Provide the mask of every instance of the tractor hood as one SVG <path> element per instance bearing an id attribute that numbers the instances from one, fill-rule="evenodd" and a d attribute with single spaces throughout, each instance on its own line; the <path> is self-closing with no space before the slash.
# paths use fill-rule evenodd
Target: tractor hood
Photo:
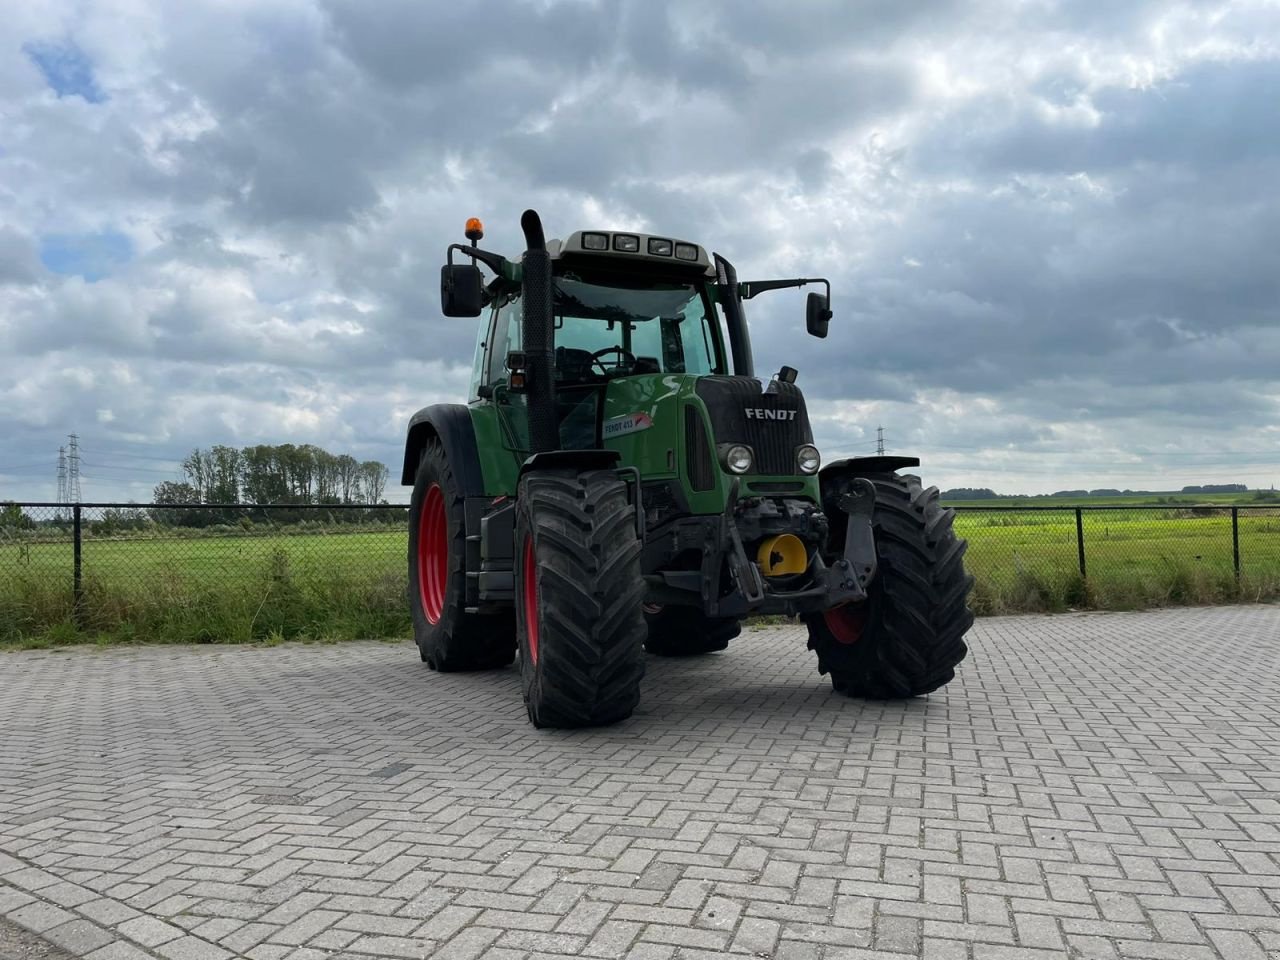
<path id="1" fill-rule="evenodd" d="M 702 376 L 696 382 L 696 393 L 705 405 L 710 421 L 715 444 L 742 443 L 752 448 L 755 460 L 754 473 L 762 475 L 791 475 L 796 473 L 796 448 L 814 441 L 803 396 L 796 384 L 774 380 L 765 385 L 755 378 L 738 376 Z"/>

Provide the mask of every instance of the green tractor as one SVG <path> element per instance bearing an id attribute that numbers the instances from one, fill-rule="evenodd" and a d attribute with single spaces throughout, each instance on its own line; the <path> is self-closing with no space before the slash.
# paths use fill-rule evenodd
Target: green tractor
<path id="1" fill-rule="evenodd" d="M 442 308 L 447 317 L 488 317 L 479 329 L 469 403 L 432 405 L 412 415 L 407 436 L 401 483 L 413 486 L 408 556 L 413 629 L 422 660 L 438 671 L 482 670 L 507 666 L 518 656 L 529 719 L 540 728 L 603 725 L 628 717 L 638 704 L 646 654 L 684 657 L 724 649 L 750 614 L 785 614 L 802 618 L 821 671 L 841 694 L 872 699 L 924 695 L 948 682 L 966 653 L 971 578 L 963 568 L 964 541 L 957 539 L 936 491 L 900 469 L 919 466 L 916 458 L 882 456 L 840 460 L 822 467 L 794 369 L 784 366 L 765 383 L 755 373 L 743 302 L 766 290 L 821 284 L 826 292 L 807 295 L 807 330 L 825 338 L 830 318 L 830 284 L 818 278 L 739 282 L 732 264 L 691 242 L 630 232 L 584 231 L 547 242 L 535 211 L 521 217 L 527 250 L 515 261 L 480 248 L 481 223 L 467 221 L 467 244 L 450 244 L 441 280 Z"/>

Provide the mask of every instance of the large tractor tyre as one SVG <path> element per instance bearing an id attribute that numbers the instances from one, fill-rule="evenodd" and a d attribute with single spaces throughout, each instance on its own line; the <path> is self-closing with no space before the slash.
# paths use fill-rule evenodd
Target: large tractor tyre
<path id="1" fill-rule="evenodd" d="M 441 445 L 433 441 L 425 447 L 416 475 L 410 507 L 408 551 L 409 581 L 408 589 L 415 639 L 422 660 L 435 670 L 446 672 L 494 669 L 513 663 L 516 647 L 513 614 L 484 615 L 465 612 L 465 528 L 463 500 Z"/>
<path id="2" fill-rule="evenodd" d="M 954 511 L 940 505 L 936 488 L 923 489 L 916 476 L 883 473 L 865 475 L 875 485 L 876 499 L 872 520 L 879 568 L 868 588 L 868 601 L 848 604 L 806 617 L 810 648 L 817 653 L 820 673 L 830 675 L 834 690 L 849 696 L 876 699 L 904 698 L 928 694 L 949 682 L 968 651 L 963 639 L 974 618 L 966 603 L 974 580 L 962 567 L 967 543 L 957 538 L 952 528 Z M 837 501 L 851 487 L 853 477 L 840 477 L 822 486 L 824 507 L 831 518 L 844 518 Z M 845 525 L 834 523 L 829 547 L 834 556 L 844 552 Z"/>
<path id="3" fill-rule="evenodd" d="M 640 568 L 640 544 L 635 527 L 635 510 L 628 502 L 626 486 L 613 471 L 579 472 L 559 470 L 534 472 L 521 479 L 517 505 L 515 553 L 516 619 L 520 650 L 523 693 L 530 720 L 538 727 L 585 727 L 612 723 L 629 717 L 639 701 L 644 662 L 645 625 L 642 608 L 645 587 Z"/>
<path id="4" fill-rule="evenodd" d="M 668 657 L 694 656 L 724 650 L 732 639 L 738 636 L 741 630 L 740 622 L 735 618 L 713 618 L 705 616 L 702 611 L 692 607 L 666 606 L 645 613 L 647 632 L 644 648 L 652 655 Z"/>

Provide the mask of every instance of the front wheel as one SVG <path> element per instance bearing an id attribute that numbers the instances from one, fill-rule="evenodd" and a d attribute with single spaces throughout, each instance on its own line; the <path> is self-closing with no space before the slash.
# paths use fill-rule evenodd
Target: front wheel
<path id="1" fill-rule="evenodd" d="M 876 501 L 872 520 L 879 571 L 868 587 L 868 600 L 808 615 L 809 647 L 817 653 L 820 673 L 830 675 L 834 690 L 849 696 L 877 699 L 905 698 L 927 694 L 948 683 L 968 650 L 962 638 L 974 620 L 966 601 L 974 580 L 962 567 L 967 543 L 957 538 L 952 528 L 954 512 L 941 506 L 936 488 L 923 489 L 917 477 L 892 474 L 867 474 L 876 489 Z M 830 516 L 844 518 L 837 506 L 840 496 L 852 486 L 853 476 L 843 476 L 823 484 L 823 499 Z M 843 529 L 836 528 L 829 549 L 833 556 L 843 553 Z"/>
<path id="2" fill-rule="evenodd" d="M 640 543 L 635 530 L 635 511 L 628 502 L 625 483 L 611 471 L 576 472 L 559 470 L 534 472 L 521 479 L 516 516 L 516 614 L 524 698 L 530 720 L 538 727 L 582 727 L 613 723 L 629 717 L 639 702 L 645 632 L 642 605 L 645 587 L 640 568 Z"/>

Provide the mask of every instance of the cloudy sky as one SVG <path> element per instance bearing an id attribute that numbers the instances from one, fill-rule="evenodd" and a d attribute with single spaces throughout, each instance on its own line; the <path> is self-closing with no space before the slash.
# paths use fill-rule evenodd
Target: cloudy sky
<path id="1" fill-rule="evenodd" d="M 436 288 L 443 249 L 470 215 L 486 219 L 489 247 L 515 254 L 520 210 L 538 207 L 552 236 L 588 227 L 646 229 L 696 240 L 734 260 L 743 279 L 818 273 L 832 278 L 834 319 L 826 342 L 803 337 L 803 293 L 775 293 L 750 303 L 758 367 L 798 366 L 824 454 L 870 453 L 880 424 L 890 452 L 920 455 L 928 482 L 1033 492 L 1075 487 L 1177 488 L 1186 483 L 1242 481 L 1268 486 L 1280 476 L 1280 10 L 1271 2 L 850 2 L 452 2 L 333 0 L 0 2 L 0 497 L 53 498 L 58 444 L 81 435 L 85 498 L 145 498 L 193 445 L 294 441 L 396 464 L 406 418 L 417 406 L 464 397 L 475 321 L 441 319 Z"/>

